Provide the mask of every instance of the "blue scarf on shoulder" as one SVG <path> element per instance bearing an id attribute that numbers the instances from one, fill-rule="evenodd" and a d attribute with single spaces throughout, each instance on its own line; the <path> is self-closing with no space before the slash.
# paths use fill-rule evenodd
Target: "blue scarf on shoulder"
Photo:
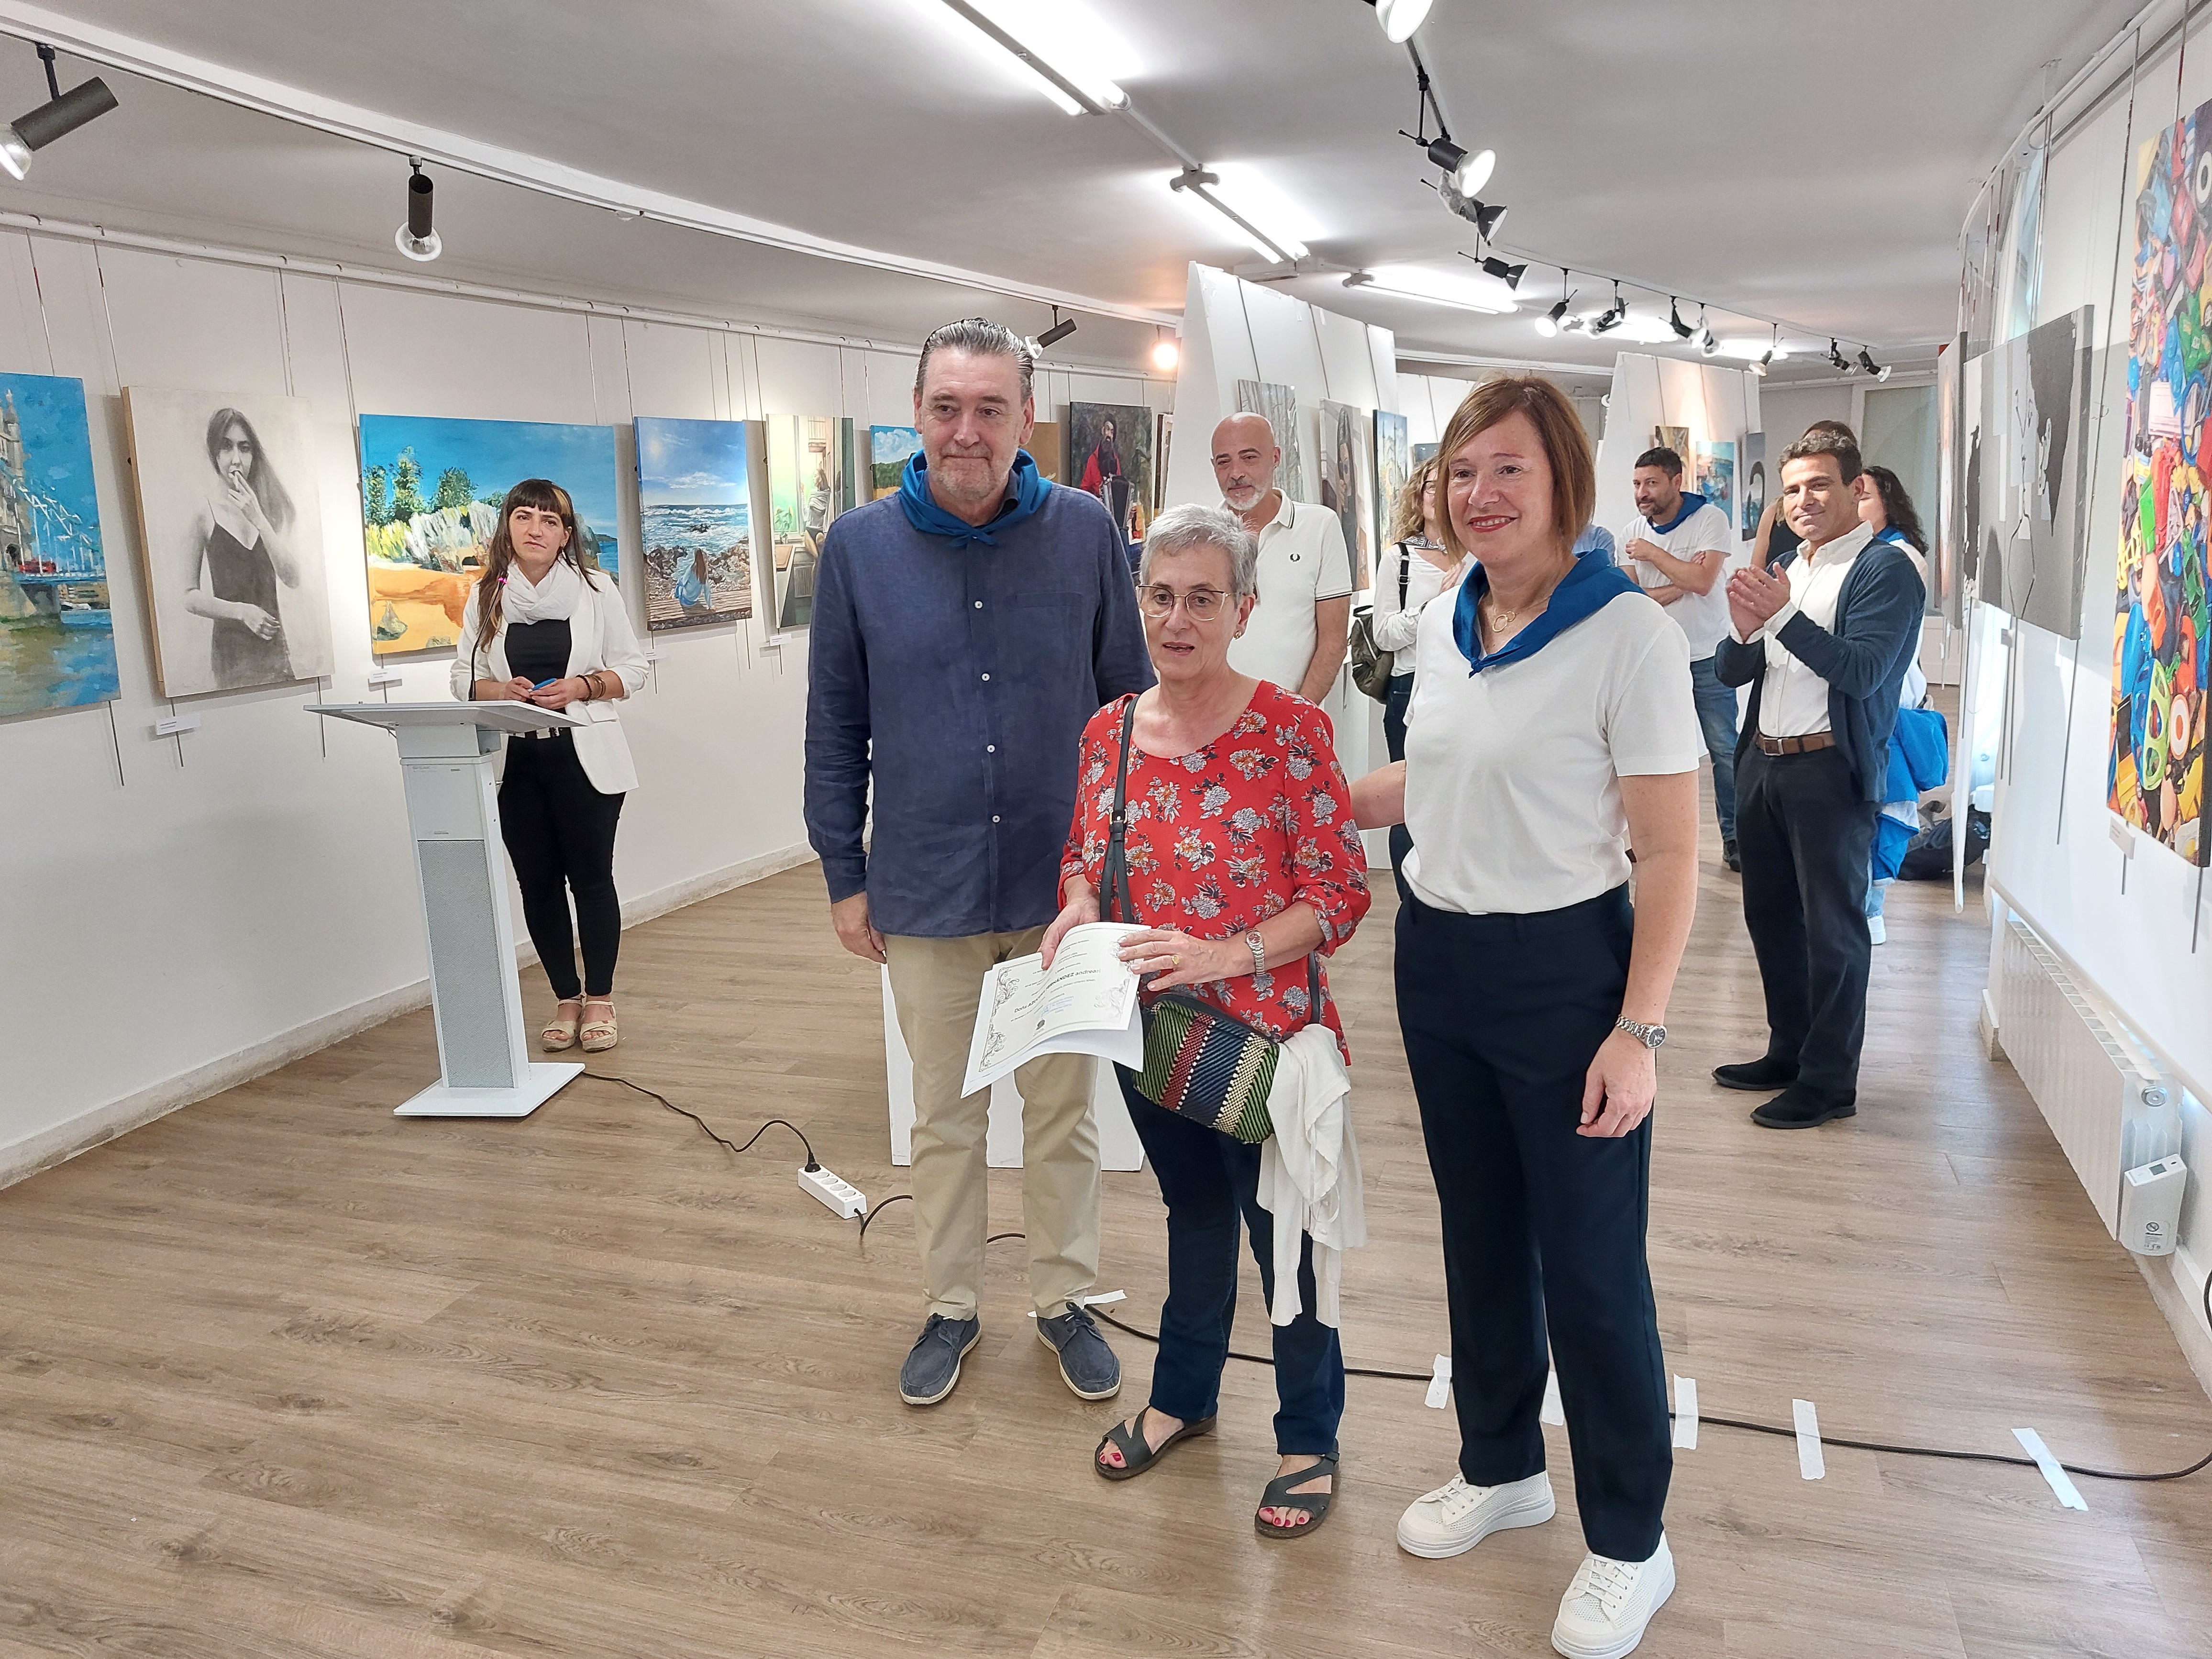
<path id="1" fill-rule="evenodd" d="M 974 526 L 938 506 L 930 495 L 926 477 L 925 456 L 917 451 L 902 471 L 898 500 L 909 525 L 923 534 L 949 538 L 954 550 L 963 548 L 974 540 L 995 547 L 994 532 L 1006 529 L 1038 512 L 1052 487 L 1026 451 L 1018 451 L 1011 474 L 1015 494 L 985 526 Z"/>
<path id="2" fill-rule="evenodd" d="M 1486 656 L 1481 652 L 1477 607 L 1489 588 L 1486 574 L 1478 562 L 1462 584 L 1455 607 L 1453 626 L 1455 642 L 1471 663 L 1470 676 L 1487 668 L 1523 659 L 1623 593 L 1638 592 L 1638 586 L 1619 568 L 1590 554 L 1577 555 L 1573 567 L 1552 592 L 1545 610 L 1496 652 Z"/>

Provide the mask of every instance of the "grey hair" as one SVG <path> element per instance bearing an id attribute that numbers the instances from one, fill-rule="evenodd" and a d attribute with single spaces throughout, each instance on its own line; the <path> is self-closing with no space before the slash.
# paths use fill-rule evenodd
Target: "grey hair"
<path id="1" fill-rule="evenodd" d="M 922 345 L 915 386 L 915 398 L 921 399 L 931 356 L 940 348 L 980 356 L 1011 358 L 1018 364 L 1020 399 L 1026 404 L 1033 396 L 1034 360 L 1022 340 L 1004 325 L 982 318 L 968 318 L 944 325 L 930 334 Z"/>
<path id="2" fill-rule="evenodd" d="M 1145 538 L 1139 576 L 1139 585 L 1150 585 L 1156 558 L 1206 546 L 1218 547 L 1228 555 L 1231 568 L 1231 597 L 1240 600 L 1256 592 L 1258 541 L 1237 514 L 1223 507 L 1192 503 L 1167 507 L 1152 522 Z"/>

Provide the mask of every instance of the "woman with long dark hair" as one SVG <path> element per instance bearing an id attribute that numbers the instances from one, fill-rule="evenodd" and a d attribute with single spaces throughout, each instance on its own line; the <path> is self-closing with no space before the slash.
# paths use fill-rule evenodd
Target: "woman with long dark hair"
<path id="1" fill-rule="evenodd" d="M 505 496 L 483 572 L 466 604 L 462 627 L 463 649 L 451 671 L 453 696 L 463 700 L 518 700 L 564 711 L 582 723 L 573 728 L 510 738 L 499 798 L 502 836 L 520 889 L 526 925 L 558 1003 L 540 1038 L 545 1050 L 611 1048 L 619 1036 L 611 992 L 622 923 L 611 866 L 617 825 L 626 793 L 637 784 L 634 765 L 614 703 L 642 688 L 647 670 L 617 587 L 603 572 L 586 568 L 577 550 L 584 535 L 567 491 L 545 479 L 525 479 Z M 583 966 L 580 982 L 575 967 L 580 933 Z"/>
<path id="2" fill-rule="evenodd" d="M 196 522 L 194 535 L 201 552 L 183 602 L 187 611 L 211 619 L 210 661 L 212 678 L 220 690 L 261 685 L 294 678 L 280 607 L 278 587 L 297 587 L 301 572 L 288 537 L 295 510 L 290 496 L 279 480 L 249 419 L 236 408 L 216 410 L 206 429 L 205 447 L 218 487 Z"/>
<path id="3" fill-rule="evenodd" d="M 1870 857 L 1870 877 L 1864 909 L 1870 939 L 1874 944 L 1886 943 L 1886 889 L 1895 878 L 1905 847 L 1919 830 L 1919 790 L 1911 787 L 1911 767 L 1893 764 Z M 1881 465 L 1868 465 L 1863 474 L 1875 488 L 1859 503 L 1859 519 L 1873 529 L 1875 539 L 1893 542 L 1911 557 L 1926 582 L 1928 541 L 1912 500 L 1896 472 Z M 1926 702 L 1928 682 L 1917 660 L 1909 665 L 1900 688 L 1900 710 L 1920 710 Z M 1902 758 L 1911 723 L 1902 719 L 1892 730 L 1890 749 Z M 1914 717 L 1941 722 L 1941 714 Z"/>

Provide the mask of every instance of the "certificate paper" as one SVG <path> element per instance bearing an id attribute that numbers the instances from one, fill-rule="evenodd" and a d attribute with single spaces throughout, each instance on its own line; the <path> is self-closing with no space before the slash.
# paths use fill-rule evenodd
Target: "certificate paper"
<path id="1" fill-rule="evenodd" d="M 1044 969 L 1041 954 L 1015 958 L 993 967 L 984 979 L 963 1093 L 981 1091 L 1033 1058 L 1051 1053 L 1084 1053 L 1110 1059 L 1134 1069 L 1143 1066 L 1143 1044 L 1136 976 L 1117 957 L 1121 940 L 1133 930 L 1127 924 L 1100 922 L 1075 927 L 1062 939 L 1049 972 Z"/>

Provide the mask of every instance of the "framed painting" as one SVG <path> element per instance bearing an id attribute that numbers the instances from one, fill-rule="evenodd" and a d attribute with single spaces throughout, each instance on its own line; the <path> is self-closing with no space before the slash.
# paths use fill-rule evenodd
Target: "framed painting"
<path id="1" fill-rule="evenodd" d="M 751 529 L 751 451 L 746 422 L 718 420 L 640 417 L 635 423 L 642 573 L 647 629 L 662 631 L 744 620 L 753 614 Z"/>
<path id="2" fill-rule="evenodd" d="M 772 415 L 764 422 L 770 519 L 769 556 L 762 562 L 768 588 L 769 627 L 778 633 L 811 627 L 812 599 L 823 539 L 835 519 L 857 503 L 854 421 L 838 417 Z"/>
<path id="3" fill-rule="evenodd" d="M 1106 506 L 1126 542 L 1140 541 L 1152 516 L 1153 418 L 1144 406 L 1072 403 L 1066 406 L 1067 468 L 1062 481 L 1094 495 Z"/>
<path id="4" fill-rule="evenodd" d="M 94 483 L 83 382 L 74 378 L 0 374 L 0 718 L 113 701 L 118 694 L 110 592 Z"/>

